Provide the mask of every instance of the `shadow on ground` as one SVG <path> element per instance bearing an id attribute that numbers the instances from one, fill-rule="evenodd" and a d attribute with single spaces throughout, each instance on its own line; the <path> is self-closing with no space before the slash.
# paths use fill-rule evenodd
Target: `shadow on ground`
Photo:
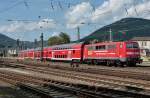
<path id="1" fill-rule="evenodd" d="M 25 93 L 27 92 L 21 90 L 18 88 L 6 86 L 0 86 L 0 98 L 39 98 L 36 96 L 34 96 L 29 93 Z"/>

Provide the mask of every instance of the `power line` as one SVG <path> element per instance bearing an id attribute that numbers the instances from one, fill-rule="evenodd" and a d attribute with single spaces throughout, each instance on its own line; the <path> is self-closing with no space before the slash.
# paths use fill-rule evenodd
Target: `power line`
<path id="1" fill-rule="evenodd" d="M 11 6 L 0 11 L 0 13 L 3 13 L 12 9 L 13 8 L 14 8 L 19 5 L 25 2 L 21 1 L 18 1 L 20 2 L 17 2 Z"/>

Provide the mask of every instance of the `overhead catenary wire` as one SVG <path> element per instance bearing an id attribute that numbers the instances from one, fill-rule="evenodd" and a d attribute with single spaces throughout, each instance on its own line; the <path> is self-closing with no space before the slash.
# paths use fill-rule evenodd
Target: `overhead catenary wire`
<path id="1" fill-rule="evenodd" d="M 59 6 L 62 11 L 63 9 L 63 8 L 60 1 L 58 1 L 58 6 Z"/>
<path id="2" fill-rule="evenodd" d="M 98 16 L 108 14 L 112 12 L 113 11 L 108 10 L 108 11 L 97 14 L 92 14 L 92 16 L 92 17 L 96 16 Z M 82 23 L 68 23 L 71 24 L 87 24 L 89 25 L 94 24 L 92 25 L 96 24 L 100 24 L 97 22 L 86 22 Z M 37 20 L 15 20 L 17 21 L 30 22 L 35 21 Z M 52 9 L 54 10 L 54 4 L 51 2 L 57 2 L 53 0 L 50 0 Z M 58 22 L 57 19 L 55 23 L 61 24 L 65 24 L 63 22 L 59 20 Z M 125 8 L 127 15 L 129 14 L 127 8 L 125 6 Z M 91 16 L 83 16 L 83 18 L 87 18 L 91 17 Z M 61 4 L 60 5 L 60 0 L 59 2 L 60 6 L 58 7 L 63 8 Z M 67 4 L 71 4 L 69 1 Z M 24 1 L 25 1 L 26 0 L 24 0 Z M 93 5 L 93 7 L 94 7 L 94 6 Z M 136 12 L 137 12 L 137 11 L 136 10 Z"/>
<path id="3" fill-rule="evenodd" d="M 17 2 L 11 6 L 8 7 L 2 10 L 0 10 L 0 14 L 8 11 L 12 9 L 13 8 L 14 8 L 23 3 L 25 2 L 22 1 L 18 1 L 20 2 Z"/>
<path id="4" fill-rule="evenodd" d="M 133 2 L 134 10 L 136 15 L 139 16 L 139 14 L 138 14 L 136 6 L 136 2 L 135 1 Z"/>
<path id="5" fill-rule="evenodd" d="M 27 0 L 24 0 L 24 4 L 26 8 L 30 8 L 29 7 Z"/>

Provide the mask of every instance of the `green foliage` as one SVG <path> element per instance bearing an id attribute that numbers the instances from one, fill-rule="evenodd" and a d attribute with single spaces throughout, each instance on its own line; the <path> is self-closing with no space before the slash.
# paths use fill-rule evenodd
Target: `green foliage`
<path id="1" fill-rule="evenodd" d="M 60 43 L 70 43 L 70 39 L 69 35 L 68 35 L 65 33 L 61 32 L 59 35 L 59 37 L 60 37 L 62 42 Z"/>
<path id="2" fill-rule="evenodd" d="M 49 46 L 56 45 L 61 43 L 61 41 L 60 37 L 56 36 L 52 36 L 54 37 L 50 37 L 48 40 L 48 44 Z"/>
<path id="3" fill-rule="evenodd" d="M 48 44 L 49 46 L 62 44 L 69 43 L 70 43 L 70 39 L 69 35 L 68 35 L 65 33 L 61 32 L 58 36 L 54 36 L 49 38 L 48 40 Z"/>

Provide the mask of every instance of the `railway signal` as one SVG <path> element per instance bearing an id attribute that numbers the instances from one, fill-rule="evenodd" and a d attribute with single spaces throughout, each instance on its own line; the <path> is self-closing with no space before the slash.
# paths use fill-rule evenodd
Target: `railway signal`
<path id="1" fill-rule="evenodd" d="M 79 42 L 80 39 L 80 29 L 78 25 L 77 30 L 77 36 Z"/>

